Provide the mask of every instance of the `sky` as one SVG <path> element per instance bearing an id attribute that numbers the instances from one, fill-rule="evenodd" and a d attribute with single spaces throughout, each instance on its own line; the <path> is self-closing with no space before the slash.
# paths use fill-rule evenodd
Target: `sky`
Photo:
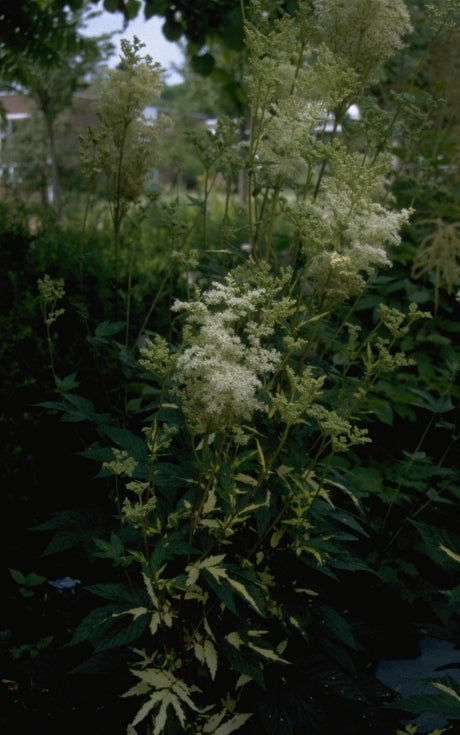
<path id="1" fill-rule="evenodd" d="M 83 34 L 87 36 L 97 36 L 114 31 L 118 31 L 111 39 L 116 49 L 114 57 L 109 61 L 109 65 L 113 67 L 118 63 L 120 52 L 120 39 L 132 40 L 135 35 L 145 46 L 141 53 L 150 55 L 155 62 L 159 62 L 167 71 L 163 77 L 165 82 L 169 85 L 180 83 L 182 79 L 181 75 L 174 71 L 173 64 L 181 66 L 183 61 L 183 54 L 178 44 L 167 41 L 163 35 L 161 29 L 164 19 L 156 16 L 145 21 L 142 9 L 139 16 L 128 24 L 127 28 L 123 30 L 123 16 L 119 13 L 111 13 L 104 11 L 97 17 L 89 21 Z"/>

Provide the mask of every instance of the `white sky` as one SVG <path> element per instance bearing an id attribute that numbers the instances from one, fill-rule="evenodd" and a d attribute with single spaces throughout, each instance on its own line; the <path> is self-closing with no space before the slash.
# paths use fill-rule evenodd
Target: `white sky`
<path id="1" fill-rule="evenodd" d="M 123 31 L 123 16 L 119 13 L 111 13 L 104 11 L 97 17 L 89 21 L 83 35 L 96 36 L 116 31 L 118 32 L 110 39 L 116 48 L 116 52 L 114 58 L 108 62 L 110 66 L 114 66 L 118 63 L 120 51 L 120 40 L 125 38 L 131 41 L 135 35 L 145 46 L 141 52 L 145 54 L 149 54 L 155 62 L 159 62 L 167 71 L 163 78 L 168 85 L 180 83 L 182 79 L 181 75 L 171 69 L 173 65 L 181 66 L 183 61 L 183 54 L 178 44 L 167 41 L 160 30 L 165 19 L 155 16 L 145 21 L 142 8 L 139 16 L 128 24 L 127 28 Z"/>

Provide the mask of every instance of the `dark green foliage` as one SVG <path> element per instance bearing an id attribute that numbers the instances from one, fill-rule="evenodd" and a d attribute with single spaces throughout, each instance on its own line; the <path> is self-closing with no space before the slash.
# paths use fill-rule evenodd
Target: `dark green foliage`
<path id="1" fill-rule="evenodd" d="M 52 554 L 59 554 L 70 549 L 81 548 L 85 553 L 88 559 L 92 560 L 95 554 L 95 540 L 106 528 L 107 520 L 103 514 L 95 509 L 73 507 L 54 513 L 50 518 L 34 526 L 32 530 L 44 532 L 53 532 L 52 536 L 42 553 L 44 556 Z"/>
<path id="2" fill-rule="evenodd" d="M 421 714 L 429 712 L 434 712 L 456 722 L 460 717 L 459 684 L 449 676 L 436 678 L 438 679 L 426 683 L 432 683 L 434 693 L 431 693 L 401 697 L 395 704 L 401 711 L 417 714 Z"/>

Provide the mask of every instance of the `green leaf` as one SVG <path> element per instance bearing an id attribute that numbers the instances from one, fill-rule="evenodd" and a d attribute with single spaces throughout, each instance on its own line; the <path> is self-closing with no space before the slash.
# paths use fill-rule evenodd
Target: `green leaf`
<path id="1" fill-rule="evenodd" d="M 287 687 L 281 685 L 276 691 L 270 690 L 259 698 L 258 713 L 263 725 L 263 732 L 267 735 L 292 735 L 312 733 L 328 733 L 328 724 L 321 707 L 316 701 L 305 701 L 304 697 L 294 691 L 287 691 Z"/>
<path id="2" fill-rule="evenodd" d="M 112 337 L 116 334 L 120 333 L 125 327 L 125 322 L 118 322 L 104 321 L 97 325 L 96 330 L 95 328 L 94 336 L 100 340 L 105 338 Z"/>
<path id="3" fill-rule="evenodd" d="M 206 664 L 212 680 L 215 680 L 218 664 L 217 650 L 213 642 L 210 638 L 205 638 L 203 642 L 197 642 L 194 647 L 194 651 L 195 655 L 201 664 Z"/>
<path id="4" fill-rule="evenodd" d="M 445 554 L 458 563 L 460 563 L 460 554 L 454 552 L 450 549 L 442 545 L 441 544 L 440 548 Z"/>
<path id="5" fill-rule="evenodd" d="M 36 572 L 31 572 L 26 575 L 26 576 L 24 584 L 29 587 L 32 586 L 38 586 L 42 584 L 46 581 L 46 577 L 43 576 L 35 573 Z"/>
<path id="6" fill-rule="evenodd" d="M 183 487 L 186 481 L 184 478 L 184 472 L 180 466 L 172 463 L 173 462 L 158 462 L 155 468 L 154 481 L 156 486 L 163 490 L 177 489 Z"/>
<path id="7" fill-rule="evenodd" d="M 113 442 L 123 449 L 132 457 L 139 462 L 146 462 L 148 454 L 146 442 L 134 433 L 126 429 L 114 426 L 105 425 L 99 427 L 99 431 Z"/>
<path id="8" fill-rule="evenodd" d="M 113 461 L 113 451 L 111 447 L 103 447 L 99 444 L 94 444 L 77 453 L 78 455 L 96 462 L 100 463 L 109 462 Z"/>
<path id="9" fill-rule="evenodd" d="M 182 35 L 184 30 L 182 25 L 180 22 L 176 22 L 174 18 L 168 18 L 162 26 L 162 32 L 166 39 L 171 42 L 175 42 L 179 41 Z M 146 18 L 147 16 L 147 6 L 146 8 Z M 152 10 L 149 14 L 153 15 Z"/>
<path id="10" fill-rule="evenodd" d="M 112 676 L 114 671 L 120 666 L 120 663 L 125 664 L 126 660 L 126 654 L 120 649 L 108 649 L 91 655 L 75 667 L 70 670 L 70 673 L 84 674 L 85 675 L 103 674 L 108 677 Z M 122 656 L 122 661 L 120 660 Z"/>
<path id="11" fill-rule="evenodd" d="M 358 571 L 367 572 L 371 574 L 376 574 L 376 572 L 370 568 L 366 561 L 359 556 L 351 553 L 345 549 L 342 549 L 338 554 L 329 560 L 330 565 L 335 569 L 338 569 L 351 572 L 354 571 Z"/>
<path id="12" fill-rule="evenodd" d="M 93 402 L 76 394 L 67 393 L 63 395 L 64 402 L 63 407 L 63 412 L 61 417 L 61 421 L 69 423 L 88 422 L 94 422 L 96 419 L 96 412 Z"/>
<path id="13" fill-rule="evenodd" d="M 333 608 L 323 603 L 317 602 L 317 609 L 320 621 L 326 631 L 328 636 L 336 639 L 341 644 L 357 650 L 358 646 L 353 634 L 351 627 L 347 620 Z"/>
<path id="14" fill-rule="evenodd" d="M 370 402 L 370 407 L 373 412 L 378 419 L 383 423 L 387 425 L 392 426 L 394 421 L 394 414 L 392 404 L 387 400 L 373 398 Z"/>
<path id="15" fill-rule="evenodd" d="M 427 713 L 438 714 L 450 719 L 460 720 L 460 691 L 459 684 L 450 677 L 444 677 L 441 679 L 430 682 L 433 687 L 439 691 L 433 694 L 428 694 L 412 695 L 396 699 L 390 706 L 404 711 L 416 714 L 423 714 Z"/>
<path id="16" fill-rule="evenodd" d="M 76 377 L 77 373 L 73 373 L 61 379 L 56 376 L 55 381 L 57 390 L 61 393 L 67 393 L 78 388 L 79 386 L 79 382 Z"/>
<path id="17" fill-rule="evenodd" d="M 194 71 L 201 75 L 205 77 L 210 75 L 214 68 L 215 64 L 215 60 L 212 54 L 208 52 L 199 55 L 197 54 L 192 55 L 190 59 L 191 65 Z"/>
<path id="18" fill-rule="evenodd" d="M 164 562 L 179 556 L 188 556 L 198 553 L 196 549 L 184 538 L 182 533 L 178 532 L 171 532 L 165 537 L 160 538 L 156 541 L 155 546 L 150 558 L 150 570 L 153 574 L 161 567 Z"/>
<path id="19" fill-rule="evenodd" d="M 136 588 L 120 583 L 100 583 L 87 586 L 84 588 L 96 596 L 109 600 L 116 601 L 119 603 L 118 611 L 123 609 L 121 606 L 124 601 L 127 605 L 131 607 L 145 602 L 145 599 L 142 588 Z"/>
<path id="20" fill-rule="evenodd" d="M 204 568 L 200 572 L 207 584 L 214 593 L 234 615 L 237 615 L 237 611 L 233 597 L 232 591 L 227 581 L 226 580 L 219 581 L 208 569 Z"/>
<path id="21" fill-rule="evenodd" d="M 239 729 L 242 725 L 246 723 L 249 718 L 254 715 L 251 713 L 237 713 L 229 720 L 223 723 L 214 731 L 212 735 L 229 735 Z"/>
<path id="22" fill-rule="evenodd" d="M 96 640 L 102 636 L 111 627 L 113 620 L 113 614 L 117 611 L 117 607 L 113 604 L 92 609 L 75 628 L 71 639 L 67 645 L 71 646 L 81 643 Z"/>
<path id="23" fill-rule="evenodd" d="M 148 628 L 150 614 L 146 614 L 132 619 L 127 623 L 123 620 L 118 619 L 118 623 L 114 624 L 113 619 L 111 625 L 104 636 L 98 636 L 94 650 L 98 652 L 108 649 L 125 646 L 139 639 Z"/>
<path id="24" fill-rule="evenodd" d="M 218 646 L 234 671 L 247 676 L 263 687 L 265 686 L 263 671 L 263 664 L 260 657 L 253 651 L 247 648 L 243 652 L 239 649 L 225 640 L 220 640 Z"/>
<path id="25" fill-rule="evenodd" d="M 352 481 L 355 488 L 363 493 L 381 494 L 383 490 L 383 473 L 381 468 L 374 467 L 370 466 L 366 467 L 362 466 L 355 466 L 351 471 L 351 476 L 350 481 Z"/>
<path id="26" fill-rule="evenodd" d="M 126 15 L 129 20 L 132 20 L 137 17 L 138 14 L 141 7 L 141 3 L 140 0 L 126 0 L 125 5 Z"/>
<path id="27" fill-rule="evenodd" d="M 112 530 L 109 540 L 95 538 L 94 542 L 100 551 L 94 552 L 94 556 L 101 558 L 107 558 L 117 562 L 124 553 L 124 549 L 122 541 L 119 535 Z"/>
<path id="28" fill-rule="evenodd" d="M 142 614 L 137 617 L 124 618 L 123 613 L 128 613 L 129 609 L 123 610 L 119 604 L 114 603 L 94 609 L 83 619 L 74 631 L 69 646 L 88 641 L 92 642 L 95 652 L 99 652 L 127 645 L 138 639 L 147 629 L 149 621 L 149 613 Z"/>
<path id="29" fill-rule="evenodd" d="M 457 562 L 453 560 L 452 554 L 460 555 L 460 538 L 447 530 L 430 524 L 426 524 L 413 520 L 409 519 L 411 524 L 417 531 L 422 540 L 425 553 L 435 562 L 444 567 L 451 564 L 456 567 Z M 443 547 L 452 551 L 449 556 L 443 551 Z"/>
<path id="30" fill-rule="evenodd" d="M 24 585 L 26 579 L 24 574 L 18 570 L 10 568 L 9 567 L 9 571 L 12 578 L 16 583 L 20 585 Z"/>
<path id="31" fill-rule="evenodd" d="M 118 4 L 119 6 L 118 0 L 104 0 L 103 5 L 105 10 L 111 13 L 114 13 L 118 11 Z"/>
<path id="32" fill-rule="evenodd" d="M 259 615 L 263 616 L 264 614 L 263 607 L 264 609 L 263 600 L 256 586 L 252 584 L 243 576 L 241 581 L 231 576 L 228 576 L 228 582 L 235 592 L 251 606 Z"/>
<path id="33" fill-rule="evenodd" d="M 61 511 L 53 514 L 51 518 L 33 527 L 33 531 L 57 531 L 41 554 L 45 556 L 79 546 L 83 548 L 90 558 L 94 549 L 94 538 L 104 533 L 104 517 L 101 513 L 90 508 L 75 508 Z"/>
<path id="34" fill-rule="evenodd" d="M 437 398 L 430 393 L 417 389 L 413 388 L 409 389 L 411 394 L 418 397 L 417 400 L 412 399 L 412 404 L 428 410 L 434 413 L 438 413 L 440 414 L 452 411 L 455 407 L 449 395 L 444 395 Z"/>

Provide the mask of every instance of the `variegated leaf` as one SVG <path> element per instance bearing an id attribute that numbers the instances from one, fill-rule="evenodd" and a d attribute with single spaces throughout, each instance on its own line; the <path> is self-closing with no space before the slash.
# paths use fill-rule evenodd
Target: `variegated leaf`
<path id="1" fill-rule="evenodd" d="M 218 727 L 212 735 L 229 735 L 239 729 L 249 718 L 254 715 L 251 713 L 238 713 Z"/>

